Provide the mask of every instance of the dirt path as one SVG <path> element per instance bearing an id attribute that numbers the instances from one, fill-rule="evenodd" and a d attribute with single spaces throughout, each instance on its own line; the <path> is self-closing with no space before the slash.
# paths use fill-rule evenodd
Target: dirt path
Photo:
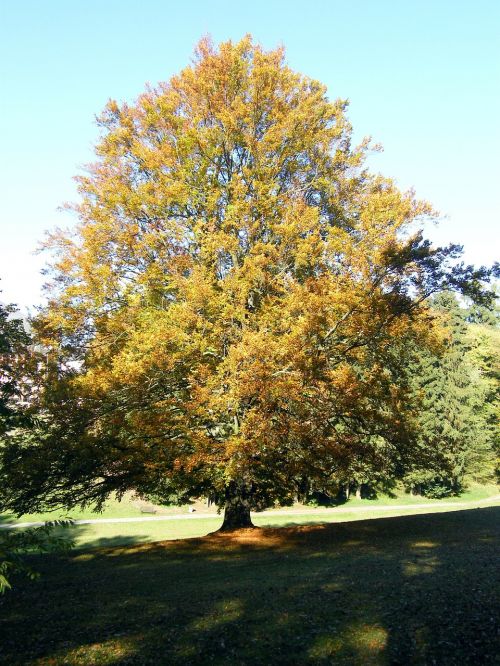
<path id="1" fill-rule="evenodd" d="M 385 511 L 414 510 L 441 507 L 472 507 L 483 504 L 500 501 L 500 494 L 479 500 L 464 502 L 450 502 L 403 504 L 369 506 L 322 508 L 323 509 L 311 508 L 284 510 L 270 510 L 262 512 L 253 512 L 253 516 L 268 516 L 323 515 Z M 219 517 L 216 513 L 190 513 L 184 514 L 133 517 L 127 518 L 103 518 L 74 520 L 74 525 L 103 524 L 136 523 L 175 520 L 212 519 Z M 22 522 L 24 523 L 6 524 L 0 525 L 0 529 L 12 529 L 43 526 L 44 522 Z"/>

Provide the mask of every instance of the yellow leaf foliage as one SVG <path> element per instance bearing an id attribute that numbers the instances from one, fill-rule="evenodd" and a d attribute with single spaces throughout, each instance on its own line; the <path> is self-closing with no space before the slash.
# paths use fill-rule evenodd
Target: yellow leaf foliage
<path id="1" fill-rule="evenodd" d="M 132 105 L 109 102 L 99 121 L 103 130 L 96 161 L 80 179 L 79 225 L 74 235 L 55 234 L 49 243 L 56 252 L 51 300 L 39 323 L 46 342 L 65 348 L 83 364 L 73 381 L 77 394 L 94 408 L 93 437 L 110 437 L 122 447 L 117 456 L 142 461 L 145 475 L 197 475 L 208 487 L 223 488 L 228 479 L 245 476 L 257 487 L 282 487 L 301 474 L 342 478 L 354 459 L 385 460 L 404 438 L 405 387 L 398 384 L 399 348 L 407 339 L 430 340 L 434 333 L 423 301 L 428 294 L 426 252 L 417 230 L 423 218 L 434 215 L 429 205 L 399 191 L 391 180 L 369 174 L 364 164 L 369 142 L 353 148 L 345 100 L 330 101 L 322 84 L 292 71 L 286 64 L 283 49 L 266 52 L 248 37 L 236 44 L 228 42 L 216 48 L 207 39 L 199 43 L 193 64 L 169 81 L 147 89 Z"/>

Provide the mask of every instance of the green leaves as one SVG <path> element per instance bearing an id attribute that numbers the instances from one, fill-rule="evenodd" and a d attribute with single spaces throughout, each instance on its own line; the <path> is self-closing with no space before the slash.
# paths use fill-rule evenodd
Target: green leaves
<path id="1" fill-rule="evenodd" d="M 74 544 L 72 540 L 56 531 L 62 528 L 67 528 L 73 525 L 73 520 L 62 520 L 48 521 L 42 526 L 26 529 L 4 526 L 0 528 L 0 594 L 12 588 L 11 579 L 13 574 L 22 573 L 33 581 L 40 576 L 26 561 L 25 556 L 30 553 L 55 552 L 65 552 L 72 548 Z"/>

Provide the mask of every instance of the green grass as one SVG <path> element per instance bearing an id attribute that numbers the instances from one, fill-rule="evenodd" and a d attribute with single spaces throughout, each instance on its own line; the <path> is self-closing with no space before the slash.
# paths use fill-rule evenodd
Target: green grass
<path id="1" fill-rule="evenodd" d="M 365 499 L 359 500 L 354 497 L 349 498 L 348 506 L 372 506 L 381 504 L 385 505 L 398 504 L 430 504 L 455 503 L 474 501 L 485 499 L 499 493 L 498 485 L 492 484 L 484 484 L 470 483 L 464 491 L 460 495 L 456 496 L 445 497 L 441 499 L 431 499 L 420 496 L 416 496 L 397 490 L 391 495 L 380 493 L 375 499 Z"/>
<path id="2" fill-rule="evenodd" d="M 264 512 L 253 517 L 254 523 L 261 527 L 277 527 L 310 524 L 333 523 L 393 516 L 448 511 L 450 503 L 481 501 L 498 493 L 498 486 L 483 486 L 475 485 L 459 497 L 433 501 L 400 493 L 395 497 L 383 496 L 373 500 L 360 500 L 352 499 L 338 507 L 339 512 L 329 509 L 297 506 L 279 510 L 294 512 L 289 514 L 279 515 Z M 213 518 L 197 518 L 192 516 L 187 520 L 148 521 L 131 523 L 78 525 L 58 532 L 74 539 L 77 548 L 113 546 L 197 537 L 203 536 L 218 529 L 223 518 L 215 513 Z M 130 496 L 126 496 L 121 502 L 111 499 L 102 513 L 94 513 L 90 509 L 69 512 L 74 519 L 145 517 Z M 36 514 L 23 516 L 16 520 L 25 521 L 53 520 L 66 514 L 59 512 L 48 514 Z M 187 507 L 163 507 L 162 514 L 187 514 Z M 402 507 L 413 504 L 426 504 L 425 508 L 419 509 L 392 508 L 396 505 Z M 15 522 L 14 516 L 4 516 L 4 522 Z M 298 515 L 295 511 L 303 509 L 304 513 Z M 497 500 L 492 500 L 492 504 L 499 504 Z M 207 510 L 201 504 L 199 510 Z M 351 507 L 354 511 L 348 512 Z"/>
<path id="3" fill-rule="evenodd" d="M 73 537 L 77 548 L 91 548 L 153 542 L 198 537 L 203 536 L 218 529 L 222 522 L 222 515 L 212 518 L 190 518 L 186 520 L 147 521 L 134 523 L 78 525 L 57 533 Z M 254 525 L 261 527 L 285 527 L 312 524 L 335 523 L 417 514 L 449 511 L 451 508 L 439 504 L 421 509 L 380 509 L 380 511 L 360 511 L 338 514 L 320 509 L 301 514 L 282 515 L 258 514 L 253 517 Z"/>
<path id="4" fill-rule="evenodd" d="M 499 605 L 496 597 L 498 570 L 493 564 L 498 550 L 500 507 L 280 529 L 268 529 L 182 541 L 75 552 L 67 556 L 43 556 L 32 559 L 43 576 L 37 583 L 17 579 L 15 591 L 0 599 L 0 664 L 38 666 L 121 664 L 262 664 L 416 665 L 495 664 Z M 189 527 L 194 521 L 175 521 Z"/>
<path id="5" fill-rule="evenodd" d="M 25 514 L 16 518 L 13 514 L 2 514 L 0 517 L 5 522 L 30 522 L 49 521 L 69 516 L 74 519 L 105 518 L 139 517 L 143 515 L 137 505 L 135 505 L 130 496 L 126 496 L 121 502 L 112 496 L 108 501 L 103 511 L 97 514 L 90 506 L 84 509 L 75 508 L 69 511 L 57 511 L 29 514 Z"/>
<path id="6" fill-rule="evenodd" d="M 0 522 L 31 522 L 48 521 L 70 516 L 74 520 L 86 519 L 143 517 L 147 514 L 141 513 L 138 503 L 129 493 L 120 501 L 113 497 L 108 500 L 103 511 L 96 513 L 90 506 L 83 509 L 76 508 L 66 512 L 62 511 L 28 514 L 16 517 L 12 514 L 0 514 Z M 471 484 L 466 491 L 456 497 L 450 497 L 439 500 L 433 500 L 418 496 L 413 496 L 398 489 L 393 495 L 379 494 L 376 498 L 357 500 L 354 495 L 346 502 L 341 505 L 342 509 L 351 508 L 372 507 L 412 504 L 422 504 L 435 505 L 483 500 L 498 494 L 499 490 L 497 485 L 491 484 L 487 485 Z M 159 508 L 159 513 L 167 515 L 182 514 L 187 514 L 187 507 L 166 506 Z M 213 507 L 209 510 L 202 502 L 196 506 L 198 512 L 215 512 Z M 188 536 L 201 535 L 200 531 L 181 532 L 181 537 Z M 308 512 L 315 508 L 298 505 L 294 507 L 289 507 L 289 511 L 303 508 Z M 323 512 L 323 507 L 317 507 L 314 511 Z M 284 507 L 282 510 L 286 511 L 288 507 Z"/>

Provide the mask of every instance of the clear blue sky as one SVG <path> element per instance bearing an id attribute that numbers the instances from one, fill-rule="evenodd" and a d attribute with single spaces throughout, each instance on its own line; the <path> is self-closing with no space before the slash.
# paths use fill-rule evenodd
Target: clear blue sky
<path id="1" fill-rule="evenodd" d="M 164 81 L 188 63 L 195 43 L 207 32 L 217 41 L 240 38 L 249 32 L 267 48 L 285 44 L 289 66 L 326 83 L 332 97 L 350 98 L 350 115 L 357 138 L 370 134 L 386 151 L 372 159 L 372 168 L 396 179 L 402 188 L 414 187 L 420 197 L 430 200 L 447 218 L 428 234 L 438 242 L 463 242 L 468 262 L 489 263 L 498 258 L 500 121 L 500 0 L 299 0 L 244 0 L 127 1 L 105 0 L 0 0 L 0 145 L 1 229 L 0 254 L 1 300 L 17 302 L 26 308 L 40 302 L 42 258 L 31 255 L 46 229 L 73 224 L 71 216 L 57 211 L 59 204 L 76 198 L 72 177 L 82 164 L 92 160 L 92 147 L 97 135 L 94 119 L 109 98 L 132 101 L 148 82 Z"/>

